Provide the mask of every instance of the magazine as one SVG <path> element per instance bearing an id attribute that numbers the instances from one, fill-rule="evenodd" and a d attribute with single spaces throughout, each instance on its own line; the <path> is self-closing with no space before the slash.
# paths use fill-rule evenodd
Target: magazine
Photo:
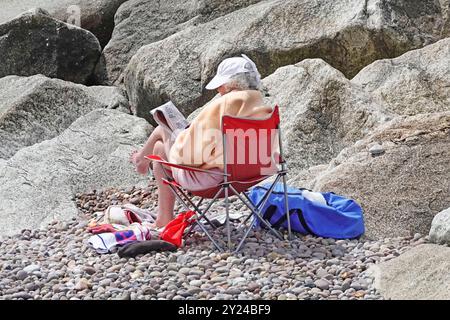
<path id="1" fill-rule="evenodd" d="M 151 113 L 156 122 L 163 127 L 171 132 L 178 130 L 183 130 L 190 125 L 189 123 L 182 113 L 178 109 L 173 103 L 174 102 L 170 101 L 152 110 Z"/>
<path id="2" fill-rule="evenodd" d="M 175 140 L 179 132 L 185 129 L 189 126 L 189 122 L 173 103 L 174 102 L 170 101 L 154 109 L 150 112 L 157 124 L 161 126 L 166 130 L 167 130 L 171 137 L 171 143 Z"/>
<path id="3" fill-rule="evenodd" d="M 164 128 L 169 134 L 171 138 L 171 143 L 173 143 L 180 132 L 184 130 L 189 127 L 190 123 L 186 118 L 178 109 L 172 101 L 170 101 L 150 111 L 156 123 Z M 211 103 L 222 96 L 218 93 L 214 98 L 210 100 L 207 104 L 200 108 L 200 111 L 205 108 Z"/>

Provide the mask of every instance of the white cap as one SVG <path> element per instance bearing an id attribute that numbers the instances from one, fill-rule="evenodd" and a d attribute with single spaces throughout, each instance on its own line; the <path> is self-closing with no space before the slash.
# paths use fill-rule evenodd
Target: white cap
<path id="1" fill-rule="evenodd" d="M 218 67 L 217 73 L 215 77 L 210 81 L 206 87 L 206 89 L 210 90 L 214 90 L 227 83 L 234 75 L 242 73 L 255 73 L 256 77 L 259 84 L 261 77 L 254 62 L 244 54 L 242 54 L 241 57 L 235 57 L 226 59 L 222 61 Z"/>

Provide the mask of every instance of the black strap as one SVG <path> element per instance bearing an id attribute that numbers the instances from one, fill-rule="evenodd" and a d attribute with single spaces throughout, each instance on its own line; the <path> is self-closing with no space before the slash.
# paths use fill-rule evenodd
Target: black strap
<path id="1" fill-rule="evenodd" d="M 287 222 L 287 215 L 285 214 L 283 214 L 280 218 L 279 220 L 272 224 L 272 226 L 275 228 L 279 228 L 286 220 Z M 291 217 L 297 213 L 295 209 L 293 209 L 289 211 L 290 218 Z"/>
<path id="2" fill-rule="evenodd" d="M 301 224 L 307 233 L 308 233 L 312 235 L 317 236 L 308 225 L 301 209 L 293 209 L 289 211 L 290 218 L 291 217 L 296 214 L 297 214 L 298 217 Z M 274 228 L 279 228 L 286 220 L 287 222 L 287 215 L 283 214 L 281 218 L 277 221 L 275 223 L 271 224 Z"/>
<path id="3" fill-rule="evenodd" d="M 308 233 L 312 235 L 317 236 L 309 227 L 306 221 L 302 210 L 301 209 L 297 209 L 298 212 L 297 212 L 299 219 L 299 220 L 303 227 Z"/>
<path id="4" fill-rule="evenodd" d="M 264 219 L 271 224 L 271 220 L 276 211 L 277 207 L 272 205 L 265 210 L 265 211 L 263 215 L 263 219 Z"/>

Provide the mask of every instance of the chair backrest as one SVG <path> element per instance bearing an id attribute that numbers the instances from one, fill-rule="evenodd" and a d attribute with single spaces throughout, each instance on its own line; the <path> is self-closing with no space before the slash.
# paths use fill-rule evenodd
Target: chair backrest
<path id="1" fill-rule="evenodd" d="M 266 176 L 273 175 L 276 171 L 276 164 L 279 161 L 271 155 L 279 154 L 279 141 L 278 132 L 280 120 L 278 106 L 275 106 L 274 110 L 268 117 L 259 119 L 247 118 L 243 118 L 226 115 L 222 117 L 222 132 L 224 140 L 224 163 L 228 174 L 230 174 L 228 181 L 248 181 Z"/>

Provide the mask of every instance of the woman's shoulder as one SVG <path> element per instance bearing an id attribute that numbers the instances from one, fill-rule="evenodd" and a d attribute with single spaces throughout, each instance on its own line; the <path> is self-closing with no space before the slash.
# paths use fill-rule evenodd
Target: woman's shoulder
<path id="1" fill-rule="evenodd" d="M 262 95 L 260 91 L 256 90 L 242 90 L 238 91 L 233 91 L 222 97 L 232 99 L 253 99 L 258 98 L 258 99 L 262 98 Z"/>
<path id="2" fill-rule="evenodd" d="M 261 105 L 262 101 L 262 95 L 259 91 L 253 90 L 246 90 L 244 91 L 233 91 L 226 94 L 216 99 L 210 103 L 202 110 L 201 115 L 204 116 L 209 117 L 213 114 L 218 114 L 222 113 L 233 114 L 238 113 L 241 108 L 246 105 Z"/>

